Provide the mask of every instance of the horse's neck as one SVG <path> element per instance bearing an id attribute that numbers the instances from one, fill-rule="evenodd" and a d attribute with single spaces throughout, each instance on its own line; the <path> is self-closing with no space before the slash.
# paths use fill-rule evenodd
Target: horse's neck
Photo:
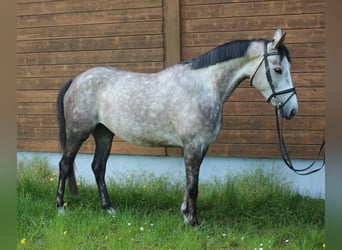
<path id="1" fill-rule="evenodd" d="M 243 57 L 216 64 L 207 69 L 210 73 L 211 77 L 211 83 L 215 85 L 218 92 L 219 97 L 223 103 L 227 99 L 243 80 L 249 78 L 251 74 L 251 68 L 253 64 L 252 60 L 245 57 Z"/>

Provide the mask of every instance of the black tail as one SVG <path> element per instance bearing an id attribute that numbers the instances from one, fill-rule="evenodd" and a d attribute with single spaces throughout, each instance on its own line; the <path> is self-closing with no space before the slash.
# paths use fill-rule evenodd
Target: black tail
<path id="1" fill-rule="evenodd" d="M 64 111 L 64 97 L 71 84 L 73 80 L 74 79 L 71 79 L 63 85 L 59 92 L 57 99 L 57 114 L 59 129 L 59 138 L 62 149 L 63 150 L 64 150 L 66 141 L 65 120 Z"/>
<path id="2" fill-rule="evenodd" d="M 63 85 L 59 92 L 57 99 L 57 114 L 59 129 L 59 139 L 62 150 L 63 151 L 64 151 L 66 143 L 66 129 L 65 125 L 64 104 L 64 97 L 70 86 L 73 80 L 74 79 L 70 79 Z M 78 194 L 78 190 L 74 171 L 74 167 L 68 179 L 70 191 L 72 195 L 76 195 Z"/>

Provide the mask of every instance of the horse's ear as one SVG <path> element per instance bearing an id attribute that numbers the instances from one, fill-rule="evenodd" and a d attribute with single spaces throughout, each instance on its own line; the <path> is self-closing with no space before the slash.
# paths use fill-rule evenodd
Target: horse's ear
<path id="1" fill-rule="evenodd" d="M 277 29 L 274 34 L 274 36 L 272 42 L 272 49 L 277 49 L 279 45 L 280 46 L 284 41 L 286 36 L 286 33 L 282 34 L 282 33 L 281 29 Z"/>

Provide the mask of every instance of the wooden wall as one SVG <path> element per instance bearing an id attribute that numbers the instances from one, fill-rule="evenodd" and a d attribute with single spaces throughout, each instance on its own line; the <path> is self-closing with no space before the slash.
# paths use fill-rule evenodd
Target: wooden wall
<path id="1" fill-rule="evenodd" d="M 225 42 L 236 39 L 263 38 L 272 38 L 275 28 L 279 27 L 288 33 L 286 43 L 292 56 L 292 76 L 299 98 L 299 114 L 293 121 L 284 121 L 285 137 L 292 156 L 299 158 L 313 158 L 324 137 L 325 119 L 325 92 L 324 24 L 325 2 L 316 0 L 260 1 L 237 0 L 233 1 L 215 0 L 131 0 L 70 1 L 52 0 L 19 0 L 17 6 L 17 97 L 18 151 L 40 151 L 55 152 L 59 151 L 55 103 L 58 90 L 66 80 L 96 65 L 107 65 L 140 72 L 156 72 L 180 60 L 189 59 Z M 222 130 L 216 140 L 209 149 L 208 155 L 243 157 L 280 157 L 275 126 L 274 110 L 246 80 L 234 93 L 225 105 Z M 180 150 L 171 148 L 148 148 L 131 145 L 116 137 L 113 143 L 112 153 L 155 155 L 181 155 Z M 94 146 L 91 137 L 80 150 L 85 153 L 92 153 Z"/>

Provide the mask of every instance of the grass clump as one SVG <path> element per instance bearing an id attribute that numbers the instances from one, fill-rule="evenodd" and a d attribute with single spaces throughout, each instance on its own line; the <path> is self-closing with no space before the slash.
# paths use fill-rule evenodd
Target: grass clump
<path id="1" fill-rule="evenodd" d="M 308 198 L 292 192 L 287 186 L 277 182 L 274 175 L 266 174 L 259 168 L 253 173 L 227 178 L 225 182 L 200 183 L 198 202 L 198 212 L 201 225 L 201 230 L 195 230 L 189 226 L 184 225 L 180 210 L 184 187 L 184 182 L 173 183 L 166 177 L 142 176 L 130 176 L 119 183 L 112 180 L 108 181 L 108 188 L 111 199 L 118 213 L 114 218 L 101 209 L 100 200 L 96 186 L 88 185 L 81 181 L 79 188 L 81 194 L 77 197 L 71 197 L 66 191 L 65 198 L 67 204 L 65 216 L 58 216 L 54 205 L 57 183 L 56 174 L 51 172 L 45 160 L 35 159 L 18 165 L 17 186 L 18 199 L 17 220 L 17 249 L 24 249 L 323 249 L 325 241 L 324 226 L 324 200 Z"/>

